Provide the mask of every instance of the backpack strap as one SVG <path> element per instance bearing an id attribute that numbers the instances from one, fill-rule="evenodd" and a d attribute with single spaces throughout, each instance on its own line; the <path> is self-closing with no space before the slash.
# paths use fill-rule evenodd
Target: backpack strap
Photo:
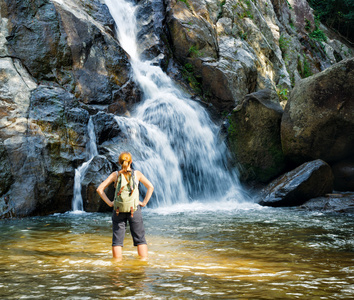
<path id="1" fill-rule="evenodd" d="M 117 197 L 121 194 L 124 187 L 124 185 L 122 188 L 121 184 L 122 180 L 121 175 L 123 174 L 121 174 L 117 171 L 116 170 L 117 175 L 116 186 L 116 193 L 115 198 Z"/>

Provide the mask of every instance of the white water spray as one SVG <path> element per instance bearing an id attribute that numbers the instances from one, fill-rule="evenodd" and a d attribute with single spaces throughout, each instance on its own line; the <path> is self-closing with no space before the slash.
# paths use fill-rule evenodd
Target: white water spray
<path id="1" fill-rule="evenodd" d="M 83 211 L 83 201 L 81 193 L 81 183 L 84 176 L 90 163 L 94 157 L 98 154 L 96 142 L 96 138 L 94 130 L 94 126 L 91 117 L 90 117 L 87 128 L 88 132 L 89 138 L 86 149 L 87 149 L 88 153 L 89 160 L 85 162 L 79 167 L 75 170 L 74 185 L 74 196 L 72 200 L 72 211 L 77 212 Z"/>
<path id="2" fill-rule="evenodd" d="M 235 171 L 229 170 L 227 166 L 227 150 L 225 144 L 218 139 L 218 128 L 213 124 L 204 108 L 194 101 L 177 87 L 169 77 L 157 66 L 148 61 L 141 61 L 139 57 L 139 50 L 136 39 L 137 33 L 135 12 L 136 8 L 130 3 L 120 0 L 105 0 L 108 7 L 117 25 L 117 35 L 121 46 L 130 56 L 133 73 L 133 78 L 140 87 L 143 94 L 143 101 L 136 109 L 131 118 L 116 117 L 121 130 L 129 140 L 129 145 L 140 154 L 141 158 L 135 161 L 135 165 L 155 184 L 155 205 L 167 205 L 195 200 L 217 200 L 224 199 L 231 190 L 232 198 L 243 201 L 244 197 Z"/>

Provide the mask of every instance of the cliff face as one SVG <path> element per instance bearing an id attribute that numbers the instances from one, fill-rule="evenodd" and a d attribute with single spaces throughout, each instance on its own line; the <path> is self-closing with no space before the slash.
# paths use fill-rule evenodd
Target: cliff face
<path id="1" fill-rule="evenodd" d="M 86 159 L 87 126 L 90 115 L 95 115 L 97 141 L 99 145 L 110 139 L 119 137 L 119 129 L 110 114 L 128 114 L 133 105 L 140 100 L 140 92 L 130 77 L 131 68 L 126 54 L 114 37 L 114 23 L 103 0 L 0 0 L 0 155 L 0 217 L 62 212 L 70 209 L 75 169 Z M 353 56 L 353 52 L 332 33 L 315 20 L 306 0 L 266 0 L 262 1 L 236 0 L 219 1 L 215 0 L 141 0 L 138 4 L 139 43 L 142 47 L 141 55 L 161 66 L 172 77 L 186 87 L 192 95 L 212 104 L 221 115 L 226 115 L 250 93 L 265 89 L 276 91 L 285 105 L 287 95 L 300 79 L 319 72 L 339 61 Z M 115 166 L 111 159 L 101 158 L 100 163 L 105 166 L 100 178 Z M 95 191 L 91 182 L 90 188 L 84 188 L 82 194 L 93 200 Z M 98 205 L 90 205 L 90 210 L 100 209 Z"/>
<path id="2" fill-rule="evenodd" d="M 222 112 L 227 112 L 238 104 L 246 94 L 266 88 L 276 90 L 282 97 L 281 101 L 286 99 L 286 95 L 301 78 L 307 77 L 323 70 L 342 59 L 352 57 L 353 51 L 343 44 L 328 30 L 316 21 L 310 8 L 305 0 L 276 0 L 254 1 L 248 0 L 208 1 L 192 0 L 178 1 L 167 1 L 167 25 L 171 34 L 174 55 L 183 67 L 195 77 L 190 82 L 191 86 L 200 87 L 206 99 L 212 103 Z"/>
<path id="3" fill-rule="evenodd" d="M 26 1 L 9 1 L 1 0 L 0 5 L 1 9 L 0 60 L 1 79 L 0 88 L 0 116 L 1 179 L 0 177 L 1 214 L 5 216 L 17 216 L 70 210 L 73 193 L 73 182 L 75 168 L 86 159 L 87 125 L 90 113 L 97 111 L 96 106 L 105 105 L 107 110 L 122 111 L 120 102 L 125 102 L 123 107 L 129 106 L 130 102 L 129 96 L 122 96 L 124 89 L 130 95 L 135 88 L 129 77 L 130 65 L 126 55 L 113 36 L 113 21 L 106 6 L 99 1 L 50 1 L 46 0 Z"/>

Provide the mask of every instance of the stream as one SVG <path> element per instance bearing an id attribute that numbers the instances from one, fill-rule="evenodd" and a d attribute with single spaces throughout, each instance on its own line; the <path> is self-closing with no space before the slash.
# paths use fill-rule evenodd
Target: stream
<path id="1" fill-rule="evenodd" d="M 122 261 L 118 262 L 111 259 L 111 215 L 107 213 L 83 213 L 73 212 L 42 217 L 0 221 L 0 294 L 3 299 L 290 299 L 354 299 L 354 240 L 353 233 L 354 223 L 352 215 L 308 212 L 293 208 L 268 208 L 249 203 L 225 202 L 219 207 L 216 203 L 198 202 L 154 209 L 144 208 L 143 212 L 150 258 L 146 261 L 139 260 L 130 235 L 126 234 Z"/>

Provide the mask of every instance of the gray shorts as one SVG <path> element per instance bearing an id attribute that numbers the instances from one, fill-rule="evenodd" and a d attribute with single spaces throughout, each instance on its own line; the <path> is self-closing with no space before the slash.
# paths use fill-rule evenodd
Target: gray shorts
<path id="1" fill-rule="evenodd" d="M 139 205 L 137 209 L 134 213 L 133 218 L 132 218 L 130 213 L 119 213 L 117 217 L 115 210 L 113 211 L 112 220 L 113 226 L 113 231 L 112 246 L 123 246 L 124 239 L 126 230 L 127 221 L 129 221 L 130 229 L 133 240 L 134 246 L 143 244 L 147 244 L 145 237 L 145 231 L 143 223 L 141 208 Z"/>

